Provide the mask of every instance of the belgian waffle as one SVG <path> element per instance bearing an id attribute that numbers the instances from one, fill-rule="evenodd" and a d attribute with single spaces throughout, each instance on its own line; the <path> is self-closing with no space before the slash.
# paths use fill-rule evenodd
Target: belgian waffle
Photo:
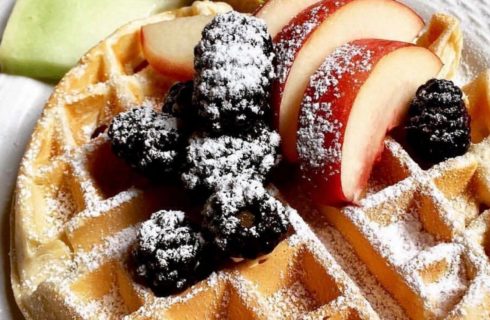
<path id="1" fill-rule="evenodd" d="M 490 202 L 489 140 L 477 141 L 466 155 L 447 161 L 428 170 L 421 169 L 398 142 L 388 137 L 381 160 L 374 169 L 366 196 L 359 207 L 333 208 L 312 208 L 302 195 L 300 185 L 279 186 L 284 199 L 299 210 L 291 212 L 292 233 L 268 255 L 255 260 L 237 263 L 217 272 L 180 294 L 162 298 L 155 297 L 151 291 L 133 280 L 128 263 L 129 250 L 135 241 L 139 224 L 159 209 L 185 206 L 188 201 L 175 186 L 155 187 L 136 174 L 112 154 L 104 129 L 116 114 L 139 105 L 158 107 L 172 81 L 157 74 L 146 62 L 140 45 L 139 30 L 142 25 L 183 16 L 218 13 L 230 10 L 229 6 L 220 3 L 196 2 L 192 6 L 130 23 L 89 51 L 75 68 L 64 77 L 49 100 L 34 132 L 19 172 L 12 222 L 12 284 L 17 303 L 28 319 L 293 319 L 359 319 L 486 318 L 490 309 L 490 261 L 486 253 L 490 223 L 489 212 L 480 213 Z M 489 105 L 480 105 L 489 84 L 483 79 L 466 86 L 471 110 L 487 110 Z M 442 37 L 439 33 L 423 45 L 442 51 L 458 37 Z M 459 48 L 455 47 L 455 54 L 441 55 L 444 60 L 456 61 L 449 70 L 457 68 Z M 429 27 L 427 34 L 437 29 Z"/>

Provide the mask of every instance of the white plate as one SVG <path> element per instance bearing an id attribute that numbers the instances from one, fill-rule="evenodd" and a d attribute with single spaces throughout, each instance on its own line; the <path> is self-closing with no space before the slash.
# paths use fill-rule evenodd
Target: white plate
<path id="1" fill-rule="evenodd" d="M 17 319 L 21 318 L 13 300 L 10 287 L 8 261 L 9 235 L 9 215 L 11 198 L 19 163 L 35 123 L 38 118 L 44 104 L 51 92 L 52 87 L 37 81 L 21 77 L 17 77 L 0 74 L 0 211 L 0 234 L 2 234 L 2 245 L 0 249 L 0 319 Z M 490 41 L 490 0 L 402 0 L 421 14 L 427 21 L 433 12 L 440 11 L 448 12 L 461 19 L 465 38 L 465 45 L 463 55 L 463 64 L 458 82 L 462 83 L 471 78 L 477 73 L 490 67 L 490 49 L 486 49 Z M 0 1 L 0 33 L 1 35 L 12 6 L 13 0 Z"/>
<path id="2" fill-rule="evenodd" d="M 0 319 L 23 319 L 15 303 L 11 292 L 10 283 L 9 260 L 8 256 L 9 248 L 9 218 L 11 199 L 19 162 L 24 152 L 24 148 L 31 134 L 34 125 L 53 87 L 37 81 L 22 77 L 16 77 L 0 74 L 0 204 L 0 231 L 2 244 L 0 248 Z M 14 0 L 0 1 L 0 34 L 2 34 Z"/>

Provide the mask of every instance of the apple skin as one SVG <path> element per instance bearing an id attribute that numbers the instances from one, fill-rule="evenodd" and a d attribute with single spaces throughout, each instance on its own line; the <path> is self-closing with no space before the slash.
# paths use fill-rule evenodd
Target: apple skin
<path id="1" fill-rule="evenodd" d="M 337 47 L 354 39 L 375 38 L 403 41 L 412 41 L 423 28 L 424 23 L 420 16 L 411 9 L 397 1 L 389 0 L 372 0 L 368 1 L 350 0 L 341 0 L 337 1 L 323 0 L 309 7 L 297 15 L 277 35 L 274 40 L 277 51 L 277 62 L 278 78 L 273 85 L 272 98 L 272 103 L 274 114 L 274 123 L 280 134 L 283 141 L 281 146 L 284 157 L 288 162 L 295 163 L 299 160 L 295 149 L 296 131 L 296 120 L 299 110 L 302 96 L 307 86 L 308 79 L 320 65 L 324 58 Z M 373 21 L 372 12 L 368 12 L 364 20 L 360 19 L 365 9 L 382 11 L 381 18 Z M 354 19 L 359 22 L 353 25 L 350 21 Z M 391 13 L 397 14 L 393 19 Z M 329 38 L 328 34 L 336 34 Z"/>
<path id="2" fill-rule="evenodd" d="M 320 0 L 268 0 L 254 12 L 254 16 L 265 20 L 268 27 L 268 31 L 273 39 L 289 22 L 293 18 L 302 11 L 318 2 Z"/>
<path id="3" fill-rule="evenodd" d="M 351 112 L 361 89 L 375 69 L 380 61 L 389 54 L 401 48 L 417 47 L 411 43 L 374 39 L 367 39 L 363 40 L 357 40 L 348 44 L 370 52 L 369 56 L 361 54 L 351 57 L 348 72 L 337 73 L 336 69 L 331 73 L 337 85 L 321 86 L 319 92 L 314 81 L 326 75 L 320 70 L 313 76 L 309 86 L 306 91 L 298 121 L 299 131 L 304 129 L 306 124 L 301 122 L 301 117 L 305 117 L 305 110 L 314 104 L 323 105 L 328 105 L 328 112 L 316 111 L 315 118 L 321 118 L 335 127 L 331 130 L 326 130 L 321 133 L 323 140 L 323 147 L 328 153 L 330 157 L 327 163 L 311 166 L 311 152 L 299 149 L 308 147 L 307 143 L 302 146 L 302 138 L 298 138 L 298 150 L 302 175 L 307 180 L 314 201 L 321 204 L 339 206 L 358 202 L 360 194 L 347 195 L 343 189 L 342 176 L 342 165 L 345 160 L 343 156 L 345 135 Z M 359 178 L 360 191 L 366 185 L 370 175 L 373 163 L 366 163 Z M 391 129 L 399 124 L 403 117 L 394 115 L 386 128 L 381 127 L 383 136 Z M 373 156 L 371 161 L 376 161 L 383 150 L 383 138 L 378 145 L 372 145 Z M 341 57 L 336 57 L 335 62 L 341 69 L 345 62 Z M 385 110 L 388 116 L 394 114 L 392 110 Z M 400 114 L 404 114 L 408 108 L 408 103 L 404 108 Z M 360 139 L 369 139 L 366 135 Z"/>
<path id="4" fill-rule="evenodd" d="M 352 42 L 353 45 L 366 46 L 372 52 L 370 62 L 373 68 L 367 69 L 363 68 L 356 64 L 356 68 L 346 73 L 342 74 L 341 79 L 336 86 L 331 86 L 324 92 L 320 93 L 316 91 L 315 87 L 309 86 L 305 92 L 305 96 L 310 97 L 320 94 L 319 99 L 314 101 L 320 103 L 329 103 L 331 112 L 325 119 L 332 123 L 337 121 L 342 124 L 338 129 L 340 134 L 336 132 L 324 132 L 324 146 L 327 148 L 333 144 L 337 144 L 343 147 L 345 132 L 351 110 L 355 100 L 362 86 L 368 78 L 371 71 L 379 60 L 380 60 L 387 54 L 397 49 L 411 45 L 403 42 L 376 40 L 369 39 Z M 347 198 L 342 187 L 341 174 L 342 158 L 330 164 L 323 170 L 336 173 L 325 180 L 325 173 L 313 172 L 307 172 L 307 176 L 315 182 L 311 186 L 313 190 L 312 194 L 315 202 L 333 205 L 343 205 L 351 202 L 353 200 Z M 358 61 L 364 57 L 356 56 L 354 61 Z M 373 146 L 380 151 L 382 151 L 382 146 Z M 370 177 L 368 173 L 368 177 L 362 177 L 363 181 Z M 344 93 L 339 95 L 338 92 Z"/>
<path id="5" fill-rule="evenodd" d="M 337 1 L 323 0 L 312 5 L 293 18 L 273 39 L 274 44 L 278 47 L 283 43 L 288 43 L 289 45 L 285 47 L 285 52 L 279 52 L 277 56 L 284 60 L 280 61 L 278 69 L 278 80 L 274 82 L 272 92 L 272 104 L 274 112 L 274 123 L 277 129 L 280 124 L 280 110 L 283 94 L 290 71 L 296 57 L 307 40 L 321 24 L 329 16 L 340 7 L 354 0 L 345 0 Z M 288 157 L 292 162 L 296 162 L 294 157 Z M 299 30 L 308 30 L 308 32 L 296 32 Z M 310 28 L 305 26 L 310 24 Z"/>

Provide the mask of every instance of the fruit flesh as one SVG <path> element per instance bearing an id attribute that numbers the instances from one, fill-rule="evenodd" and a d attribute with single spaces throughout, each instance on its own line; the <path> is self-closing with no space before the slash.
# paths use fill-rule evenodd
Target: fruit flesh
<path id="1" fill-rule="evenodd" d="M 408 108 L 409 102 L 419 85 L 437 74 L 441 67 L 441 61 L 427 49 L 401 42 L 372 39 L 370 40 L 358 40 L 349 44 L 349 50 L 357 50 L 361 53 L 354 54 L 347 62 L 344 54 L 331 56 L 327 58 L 333 71 L 323 71 L 325 64 L 319 69 L 312 79 L 325 77 L 329 82 L 338 83 L 334 86 L 321 86 L 309 85 L 301 108 L 307 108 L 316 104 L 328 106 L 328 112 L 315 111 L 314 118 L 323 118 L 329 126 L 336 124 L 336 130 L 322 130 L 319 134 L 323 141 L 323 148 L 328 151 L 337 150 L 332 155 L 323 158 L 316 169 L 310 164 L 311 158 L 308 150 L 300 152 L 303 174 L 312 181 L 313 195 L 314 200 L 322 204 L 331 205 L 340 205 L 358 201 L 369 177 L 371 169 L 378 155 L 382 150 L 382 143 L 387 131 L 399 123 Z M 305 147 L 300 143 L 297 148 Z M 306 114 L 303 110 L 302 117 Z M 314 122 L 308 121 L 308 125 Z"/>
<path id="2" fill-rule="evenodd" d="M 202 31 L 207 24 L 211 22 L 214 16 L 193 16 L 191 17 L 182 17 L 171 20 L 148 25 L 142 28 L 142 34 L 143 52 L 149 63 L 155 69 L 164 74 L 181 81 L 192 80 L 194 73 L 194 48 L 200 40 Z"/>
<path id="3" fill-rule="evenodd" d="M 435 57 L 422 48 L 413 46 L 409 46 L 392 52 L 379 61 L 361 88 L 354 102 L 345 133 L 342 154 L 342 189 L 346 191 L 346 197 L 357 202 L 361 196 L 360 192 L 367 183 L 372 166 L 382 149 L 384 138 L 387 132 L 400 123 L 405 115 L 410 101 L 413 97 L 418 87 L 437 74 L 442 66 L 440 61 L 435 62 L 427 56 Z M 362 136 L 368 143 L 355 144 L 350 141 L 359 141 L 359 132 L 371 133 Z M 363 153 L 367 161 L 357 161 Z M 407 51 L 420 51 L 420 54 L 407 54 Z M 381 108 L 383 112 L 371 112 L 371 110 Z M 383 130 L 370 130 L 370 128 L 383 128 Z M 405 59 L 406 55 L 411 55 L 411 59 Z M 373 94 L 373 92 L 382 92 L 382 94 Z"/>
<path id="4" fill-rule="evenodd" d="M 295 53 L 296 57 L 290 66 L 283 66 L 285 76 L 280 77 L 275 90 L 273 101 L 276 114 L 276 120 L 283 142 L 282 148 L 286 159 L 292 162 L 296 162 L 298 158 L 296 148 L 297 119 L 302 99 L 310 77 L 318 68 L 328 54 L 341 45 L 355 39 L 370 38 L 405 41 L 412 41 L 424 26 L 423 21 L 409 8 L 400 3 L 390 0 L 357 0 L 331 1 L 327 0 L 311 7 L 295 17 L 291 23 L 296 24 L 302 23 L 307 11 L 315 10 L 320 7 L 320 12 L 328 11 L 320 19 L 320 24 L 300 39 L 301 43 Z M 276 44 L 282 41 L 289 41 L 291 31 L 287 32 L 287 27 L 280 32 L 275 39 Z M 277 59 L 282 62 L 286 59 Z"/>
<path id="5" fill-rule="evenodd" d="M 0 62 L 3 72 L 24 75 L 53 81 L 61 78 L 78 60 L 84 53 L 98 42 L 122 25 L 134 19 L 145 17 L 155 13 L 188 4 L 189 0 L 125 0 L 111 1 L 89 0 L 18 0 L 8 22 L 0 47 Z"/>

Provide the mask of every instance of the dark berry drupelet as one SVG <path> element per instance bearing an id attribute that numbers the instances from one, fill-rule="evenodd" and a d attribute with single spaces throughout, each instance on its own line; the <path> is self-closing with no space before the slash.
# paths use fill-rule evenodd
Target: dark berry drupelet
<path id="1" fill-rule="evenodd" d="M 216 133 L 224 133 L 229 134 L 238 130 L 252 126 L 257 120 L 269 118 L 271 113 L 269 103 L 272 81 L 275 75 L 273 64 L 274 56 L 273 44 L 264 22 L 257 18 L 232 11 L 215 17 L 211 23 L 204 28 L 202 35 L 202 39 L 195 48 L 195 65 L 196 75 L 194 81 L 194 89 L 193 100 L 203 121 L 208 129 Z"/>
<path id="2" fill-rule="evenodd" d="M 217 137 L 199 135 L 195 135 L 189 139 L 189 143 L 186 154 L 186 169 L 184 169 L 181 177 L 184 184 L 189 190 L 195 190 L 208 195 L 218 188 L 225 180 L 233 179 L 237 176 L 241 176 L 256 180 L 263 181 L 268 175 L 271 170 L 279 161 L 279 154 L 278 149 L 280 141 L 279 135 L 275 132 L 268 129 L 264 126 L 257 126 L 255 131 L 241 137 L 236 137 L 224 135 Z"/>
<path id="3" fill-rule="evenodd" d="M 150 108 L 143 107 L 134 109 L 120 114 L 113 118 L 108 130 L 108 133 L 114 153 L 133 167 L 152 178 L 157 178 L 174 174 L 177 172 L 182 161 L 185 147 L 186 137 L 179 129 L 177 119 L 170 115 L 157 112 Z"/>
<path id="4" fill-rule="evenodd" d="M 190 223 L 182 211 L 166 211 L 162 210 L 153 214 L 150 219 L 142 224 L 138 234 L 137 244 L 133 252 L 137 275 L 144 279 L 157 295 L 162 296 L 168 295 L 184 289 L 195 282 L 205 277 L 208 272 L 209 248 L 203 237 L 196 227 Z"/>
<path id="5" fill-rule="evenodd" d="M 253 259 L 262 254 L 269 253 L 282 239 L 289 227 L 289 213 L 291 209 L 269 194 L 261 182 L 247 179 L 242 177 L 238 177 L 223 184 L 220 190 L 210 197 L 203 210 L 204 222 L 204 227 L 210 235 L 215 246 L 225 255 L 232 257 Z"/>
<path id="6" fill-rule="evenodd" d="M 437 163 L 450 158 L 464 154 L 469 148 L 471 139 L 470 132 L 470 118 L 463 99 L 463 94 L 460 88 L 451 81 L 446 80 L 432 79 L 419 88 L 414 99 L 411 104 L 409 111 L 408 119 L 405 125 L 408 143 L 412 146 L 417 154 L 424 160 L 433 163 Z"/>
<path id="7" fill-rule="evenodd" d="M 193 106 L 192 102 L 193 88 L 193 84 L 192 80 L 187 82 L 179 82 L 173 85 L 170 89 L 166 97 L 162 108 L 162 112 L 167 113 L 175 117 L 184 121 L 184 125 L 186 125 L 191 121 L 195 119 L 197 111 Z"/>

